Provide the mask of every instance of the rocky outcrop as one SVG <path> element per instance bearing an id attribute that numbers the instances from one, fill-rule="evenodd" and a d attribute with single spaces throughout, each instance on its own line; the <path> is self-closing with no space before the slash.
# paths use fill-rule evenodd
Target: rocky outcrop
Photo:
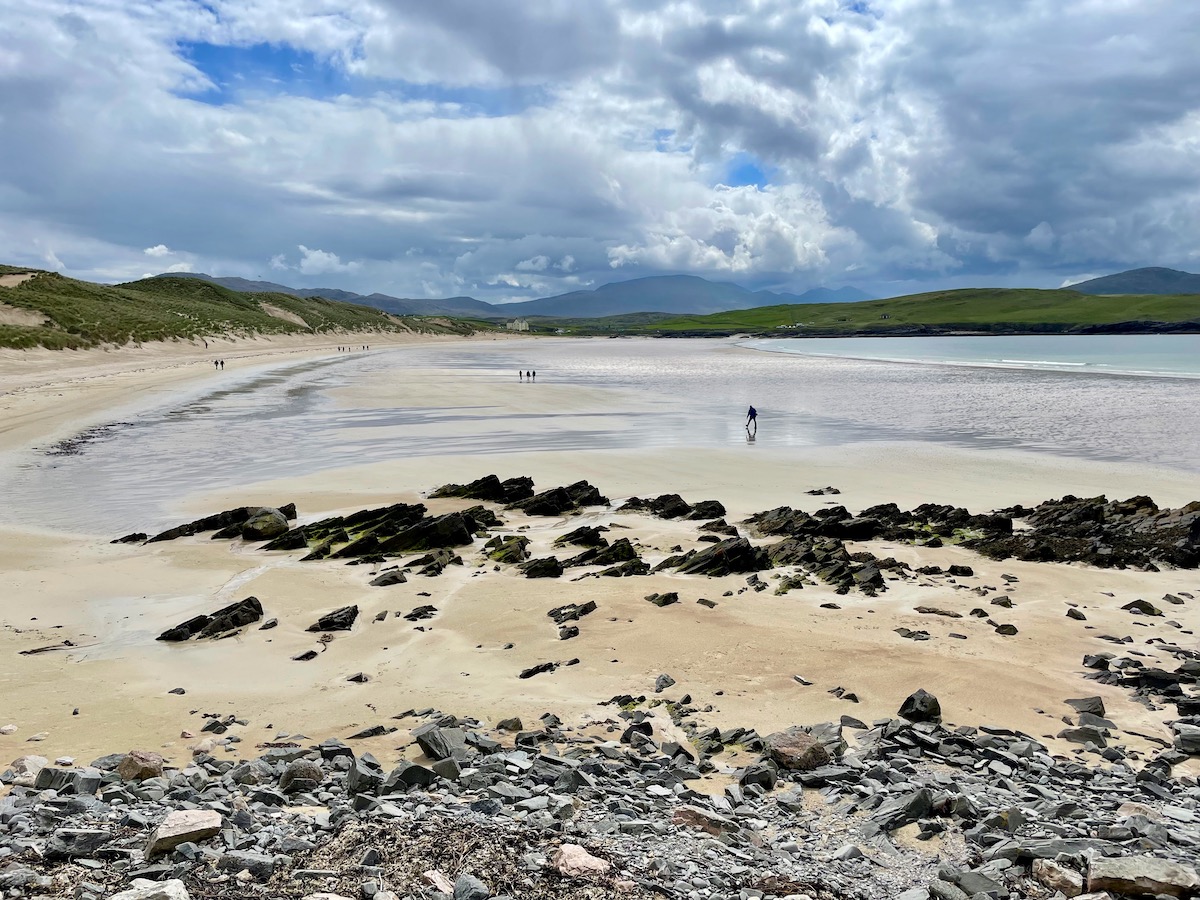
<path id="1" fill-rule="evenodd" d="M 528 499 L 534 496 L 534 481 L 527 477 L 516 477 L 502 481 L 495 475 L 491 473 L 466 485 L 452 484 L 443 485 L 429 494 L 431 499 L 444 498 L 463 498 L 480 500 L 504 504 L 514 504 Z"/>
<path id="2" fill-rule="evenodd" d="M 288 504 L 277 509 L 258 506 L 254 507 L 241 507 L 225 511 L 183 524 L 159 533 L 148 539 L 147 543 L 168 541 L 209 531 L 219 531 L 227 529 L 237 529 L 230 536 L 238 536 L 245 525 L 251 520 L 265 513 L 275 512 L 284 518 L 286 531 L 286 520 L 296 518 L 296 510 L 294 504 Z"/>
<path id="3" fill-rule="evenodd" d="M 607 506 L 610 502 L 593 486 L 585 480 L 563 487 L 559 487 L 539 493 L 527 499 L 507 505 L 509 509 L 517 509 L 533 516 L 560 516 L 584 507 L 597 506 Z"/>
<path id="4" fill-rule="evenodd" d="M 171 642 L 181 642 L 197 638 L 219 638 L 261 619 L 264 613 L 260 601 L 255 597 L 251 596 L 223 608 L 209 615 L 201 615 L 188 620 L 160 634 L 156 640 Z"/>

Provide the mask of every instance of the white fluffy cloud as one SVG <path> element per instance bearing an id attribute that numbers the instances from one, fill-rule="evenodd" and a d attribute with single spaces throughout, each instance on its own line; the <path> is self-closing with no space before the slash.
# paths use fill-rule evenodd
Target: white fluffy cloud
<path id="1" fill-rule="evenodd" d="M 362 265 L 358 262 L 343 263 L 337 254 L 319 249 L 311 249 L 303 245 L 297 246 L 302 255 L 297 268 L 303 275 L 322 275 L 332 273 L 342 273 L 353 272 Z"/>
<path id="2" fill-rule="evenodd" d="M 1195 262 L 1200 224 L 1200 61 L 1191 37 L 1200 30 L 1200 7 L 1105 0 L 1022 0 L 987 6 L 965 0 L 757 0 L 753 3 L 526 0 L 411 2 L 352 0 L 10 0 L 4 13 L 9 36 L 0 58 L 0 235 L 13 263 L 59 267 L 78 276 L 121 281 L 143 273 L 147 257 L 217 274 L 263 277 L 403 295 L 473 294 L 487 300 L 524 298 L 644 274 L 692 272 L 783 290 L 850 282 L 879 292 L 950 283 L 1057 284 L 1082 272 Z"/>

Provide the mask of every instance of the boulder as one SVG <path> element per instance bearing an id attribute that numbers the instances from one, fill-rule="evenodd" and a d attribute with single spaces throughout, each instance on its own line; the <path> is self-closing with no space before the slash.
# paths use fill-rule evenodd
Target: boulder
<path id="1" fill-rule="evenodd" d="M 1075 871 L 1050 860 L 1042 859 L 1035 859 L 1032 864 L 1032 874 L 1035 880 L 1052 891 L 1058 891 L 1068 898 L 1074 898 L 1083 893 L 1083 878 L 1081 874 Z"/>
<path id="2" fill-rule="evenodd" d="M 1174 897 L 1187 897 L 1200 887 L 1200 875 L 1190 866 L 1164 859 L 1142 856 L 1127 856 L 1123 857 L 1095 857 L 1089 862 L 1087 887 L 1090 892 L 1107 891 L 1132 897 L 1155 897 L 1164 895 Z"/>
<path id="3" fill-rule="evenodd" d="M 413 731 L 413 735 L 418 745 L 426 756 L 434 760 L 440 760 L 452 757 L 465 751 L 465 742 L 466 734 L 461 728 L 441 727 L 436 725 L 425 725 Z"/>
<path id="4" fill-rule="evenodd" d="M 170 851 L 182 843 L 203 841 L 218 834 L 222 826 L 221 814 L 212 810 L 172 810 L 163 820 L 151 835 L 146 847 L 145 856 L 150 859 Z"/>
<path id="5" fill-rule="evenodd" d="M 906 699 L 899 710 L 898 715 L 912 722 L 941 722 L 941 707 L 936 697 L 923 689 L 919 689 Z"/>
<path id="6" fill-rule="evenodd" d="M 480 523 L 464 511 L 424 519 L 408 527 L 403 528 L 391 537 L 377 542 L 376 548 L 370 548 L 370 552 L 393 554 L 464 546 L 472 543 L 475 535 L 480 529 Z M 334 556 L 351 555 L 363 555 L 359 553 L 349 554 L 347 546 Z"/>
<path id="7" fill-rule="evenodd" d="M 248 541 L 264 541 L 273 539 L 288 532 L 289 528 L 287 517 L 279 509 L 271 508 L 259 508 L 241 526 L 241 536 Z"/>
<path id="8" fill-rule="evenodd" d="M 320 765 L 310 760 L 304 759 L 297 759 L 288 764 L 280 778 L 279 785 L 279 790 L 285 794 L 309 792 L 317 789 L 324 779 L 324 773 Z"/>
<path id="9" fill-rule="evenodd" d="M 561 876 L 576 878 L 598 877 L 607 875 L 611 869 L 611 864 L 607 861 L 594 856 L 581 846 L 575 844 L 567 843 L 562 844 L 551 859 L 551 865 Z"/>
<path id="10" fill-rule="evenodd" d="M 94 856 L 95 852 L 113 840 L 115 835 L 108 831 L 86 828 L 61 828 L 54 831 L 45 848 L 45 857 L 49 860 L 63 860 Z"/>
<path id="11" fill-rule="evenodd" d="M 177 878 L 161 882 L 138 878 L 131 881 L 128 889 L 113 895 L 109 900 L 192 900 L 183 882 Z"/>
<path id="12" fill-rule="evenodd" d="M 689 805 L 685 805 L 674 809 L 672 816 L 672 824 L 701 829 L 714 837 L 728 832 L 735 833 L 740 830 L 738 826 L 733 820 L 709 810 Z"/>
<path id="13" fill-rule="evenodd" d="M 556 578 L 561 576 L 563 572 L 563 565 L 556 557 L 546 557 L 529 560 L 520 564 L 517 568 L 528 578 Z"/>
<path id="14" fill-rule="evenodd" d="M 123 757 L 116 769 L 117 773 L 123 781 L 141 781 L 151 778 L 162 777 L 165 759 L 160 755 L 154 752 L 139 750 L 132 750 Z"/>
<path id="15" fill-rule="evenodd" d="M 810 733 L 797 725 L 782 731 L 768 735 L 764 740 L 768 754 L 782 769 L 807 772 L 830 762 L 830 756 L 824 745 Z"/>
<path id="16" fill-rule="evenodd" d="M 316 623 L 305 629 L 310 632 L 347 631 L 351 629 L 359 613 L 358 605 L 353 605 L 340 608 L 319 618 Z"/>
<path id="17" fill-rule="evenodd" d="M 610 530 L 603 526 L 582 526 L 556 538 L 554 542 L 556 546 L 571 544 L 586 547 L 602 547 L 607 546 L 608 542 L 601 533 Z"/>
<path id="18" fill-rule="evenodd" d="M 529 558 L 530 554 L 527 549 L 530 542 L 528 538 L 522 535 L 514 536 L 494 537 L 485 544 L 484 550 L 488 557 L 493 561 L 505 564 L 518 564 Z"/>

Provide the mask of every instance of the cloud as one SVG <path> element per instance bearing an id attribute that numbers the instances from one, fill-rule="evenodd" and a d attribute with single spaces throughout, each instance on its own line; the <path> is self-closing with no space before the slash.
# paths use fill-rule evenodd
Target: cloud
<path id="1" fill-rule="evenodd" d="M 521 299 L 621 277 L 679 271 L 734 278 L 750 287 L 802 290 L 820 283 L 924 287 L 953 283 L 1057 285 L 1070 275 L 1148 265 L 1194 265 L 1200 222 L 1200 61 L 1190 37 L 1200 30 L 1200 7 L 1087 0 L 982 5 L 964 0 L 896 0 L 877 14 L 838 0 L 760 0 L 742 7 L 719 0 L 604 0 L 586 5 L 560 0 L 404 2 L 400 0 L 278 1 L 9 0 L 4 13 L 11 37 L 0 54 L 0 241 L 15 264 L 53 265 L 72 275 L 119 280 L 138 277 L 149 258 L 185 260 L 193 270 L 258 278 L 266 267 L 299 282 L 318 277 L 347 289 L 400 295 L 473 294 L 485 299 Z"/>
<path id="2" fill-rule="evenodd" d="M 303 245 L 297 245 L 302 255 L 298 268 L 301 273 L 307 275 L 316 275 L 352 272 L 360 268 L 361 263 L 357 262 L 342 263 L 338 255 L 318 249 L 311 249 Z"/>

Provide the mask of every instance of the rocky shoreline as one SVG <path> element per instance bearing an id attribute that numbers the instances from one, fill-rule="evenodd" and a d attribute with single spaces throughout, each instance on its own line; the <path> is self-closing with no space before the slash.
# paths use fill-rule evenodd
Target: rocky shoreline
<path id="1" fill-rule="evenodd" d="M 432 709 L 379 712 L 375 725 L 330 737 L 278 731 L 246 753 L 246 716 L 202 711 L 189 763 L 173 768 L 151 750 L 113 753 L 79 767 L 69 758 L 20 757 L 0 777 L 0 890 L 11 896 L 69 896 L 81 900 L 233 897 L 373 900 L 649 896 L 711 900 L 806 897 L 817 900 L 1200 896 L 1200 792 L 1192 760 L 1200 755 L 1200 656 L 1192 632 L 1166 614 L 1197 599 L 1183 592 L 1123 606 L 1131 622 L 1155 621 L 1177 630 L 1177 642 L 1153 636 L 1154 665 L 1130 636 L 1096 634 L 1110 649 L 1081 659 L 1080 696 L 1045 712 L 1065 726 L 1054 738 L 1076 748 L 1069 756 L 1026 733 L 974 721 L 919 690 L 891 718 L 800 724 L 769 734 L 708 724 L 711 708 L 685 692 L 687 672 L 666 672 L 582 716 L 484 722 Z M 547 610 L 545 622 L 561 642 L 578 638 L 598 609 L 586 581 L 672 573 L 680 589 L 645 594 L 651 607 L 674 607 L 685 587 L 735 575 L 747 597 L 812 589 L 869 599 L 902 584 L 943 583 L 980 599 L 969 615 L 923 605 L 915 613 L 1012 637 L 1018 626 L 995 618 L 1014 608 L 1010 575 L 1003 587 L 978 582 L 970 566 L 913 566 L 864 548 L 864 542 L 966 547 L 985 557 L 1153 571 L 1200 566 L 1200 503 L 1163 510 L 1148 499 L 1069 498 L 977 514 L 953 506 L 881 504 L 854 514 L 832 501 L 814 514 L 782 506 L 731 524 L 720 501 L 688 502 L 674 494 L 628 499 L 615 511 L 673 521 L 694 530 L 694 546 L 659 554 L 594 517 L 611 502 L 586 481 L 537 492 L 531 479 L 492 476 L 431 491 L 430 500 L 461 502 L 462 508 L 432 516 L 424 503 L 400 503 L 299 524 L 295 506 L 234 508 L 150 536 L 139 532 L 113 542 L 156 544 L 201 535 L 253 544 L 247 551 L 296 554 L 305 564 L 362 566 L 373 591 L 469 565 L 480 578 L 492 574 L 579 582 L 579 599 Z M 280 625 L 269 605 L 250 596 L 175 625 L 157 637 L 165 642 L 217 641 Z M 441 613 L 427 602 L 409 611 L 385 609 L 364 626 L 358 605 L 339 606 L 302 623 L 317 643 L 293 660 L 313 660 L 345 632 L 401 617 L 419 632 Z M 1121 728 L 1084 680 L 1121 688 L 1146 708 L 1172 715 L 1162 736 Z M 511 518 L 548 517 L 562 530 L 544 556 Z M 574 658 L 523 661 L 516 678 L 547 678 Z M 380 761 L 358 743 L 375 738 L 390 741 L 395 756 Z M 1091 628 L 1079 604 L 1067 604 L 1071 627 Z M 900 628 L 901 639 L 934 640 L 929 631 Z M 710 610 L 736 592 L 695 600 Z M 854 691 L 838 686 L 829 693 L 853 705 Z"/>
<path id="2" fill-rule="evenodd" d="M 1106 768 L 1054 756 L 1034 738 L 1003 729 L 943 726 L 937 698 L 923 691 L 909 697 L 897 718 L 866 724 L 850 718 L 761 736 L 752 729 L 706 729 L 688 698 L 618 697 L 588 723 L 572 728 L 548 712 L 537 723 L 506 722 L 501 730 L 432 710 L 401 712 L 404 745 L 420 753 L 389 768 L 345 741 L 283 734 L 256 759 L 236 762 L 201 747 L 183 769 L 165 768 L 159 755 L 142 751 L 109 756 L 77 769 L 26 756 L 1 776 L 13 788 L 0 802 L 0 886 L 11 896 L 71 896 L 79 900 L 226 897 L 324 900 L 643 897 L 843 900 L 1001 898 L 1197 896 L 1200 880 L 1193 866 L 1200 849 L 1200 790 L 1194 777 L 1171 778 L 1169 752 L 1138 769 L 1119 756 Z M 724 793 L 701 793 L 689 787 L 714 760 L 731 757 Z M 1095 710 L 1097 698 L 1080 698 L 1079 706 Z"/>

